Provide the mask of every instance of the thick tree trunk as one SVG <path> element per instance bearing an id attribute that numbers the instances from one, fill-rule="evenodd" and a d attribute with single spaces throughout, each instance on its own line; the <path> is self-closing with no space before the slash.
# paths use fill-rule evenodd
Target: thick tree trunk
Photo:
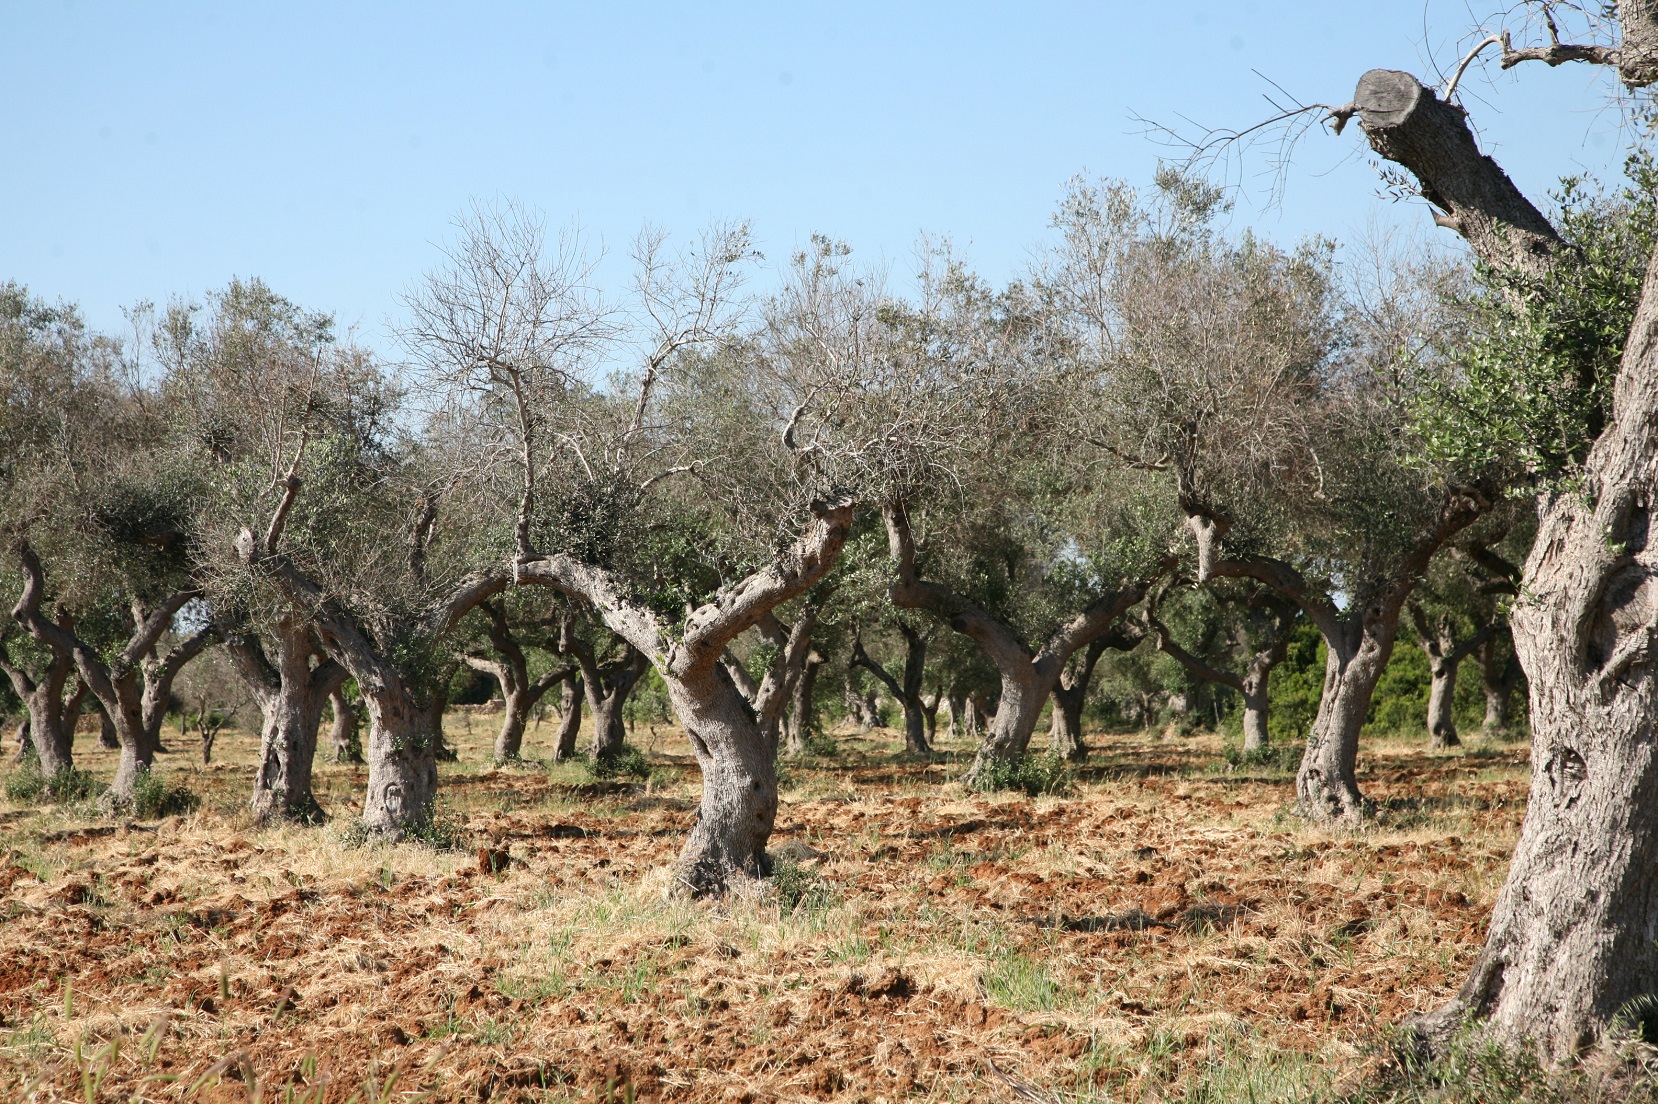
<path id="1" fill-rule="evenodd" d="M 318 651 L 308 627 L 292 614 L 277 621 L 269 633 L 269 650 L 254 632 L 232 633 L 226 640 L 227 651 L 260 708 L 262 719 L 260 759 L 250 805 L 256 824 L 282 820 L 315 824 L 325 815 L 312 789 L 312 772 L 323 708 L 347 677 L 344 667 L 324 657 L 314 670 L 310 661 Z"/>
<path id="2" fill-rule="evenodd" d="M 1253 670 L 1243 678 L 1239 693 L 1242 701 L 1243 748 L 1246 752 L 1264 750 L 1269 744 L 1269 689 L 1271 666 L 1258 671 Z"/>
<path id="3" fill-rule="evenodd" d="M 1546 1060 L 1567 1061 L 1597 1041 L 1621 1009 L 1638 1021 L 1652 1019 L 1652 1009 L 1632 1004 L 1658 991 L 1658 668 L 1658 546 L 1652 542 L 1652 514 L 1658 481 L 1658 260 L 1650 259 L 1642 295 L 1617 379 L 1611 423 L 1590 453 L 1581 490 L 1570 489 L 1540 503 L 1540 527 L 1511 619 L 1515 647 L 1531 688 L 1532 786 L 1521 833 L 1479 960 L 1456 998 L 1417 1026 L 1431 1037 L 1441 1037 L 1467 1017 L 1476 1018 L 1505 1043 L 1536 1048 Z"/>
<path id="4" fill-rule="evenodd" d="M 757 878 L 770 872 L 764 849 L 777 819 L 778 795 L 774 759 L 744 697 L 723 666 L 715 665 L 711 671 L 684 679 L 664 675 L 669 697 L 694 749 L 703 778 L 703 789 L 696 822 L 676 864 L 676 882 L 693 896 L 716 896 L 725 893 L 734 874 Z"/>
<path id="5" fill-rule="evenodd" d="M 724 893 L 733 875 L 763 876 L 766 872 L 765 847 L 777 815 L 776 746 L 762 732 L 751 707 L 721 661 L 733 639 L 758 624 L 777 607 L 806 592 L 834 567 L 850 529 L 853 511 L 849 501 L 813 502 L 811 522 L 801 538 L 756 572 L 719 591 L 708 603 L 687 613 L 681 631 L 673 634 L 655 612 L 626 597 L 622 581 L 605 570 L 561 555 L 517 561 L 516 581 L 549 585 L 592 604 L 610 628 L 651 661 L 661 675 L 673 707 L 695 750 L 704 781 L 697 821 L 676 865 L 676 886 L 696 896 Z"/>
<path id="6" fill-rule="evenodd" d="M 819 674 L 827 659 L 814 649 L 807 658 L 799 677 L 794 684 L 790 706 L 784 728 L 785 753 L 792 757 L 803 755 L 808 751 L 808 741 L 815 722 L 815 685 Z"/>
<path id="7" fill-rule="evenodd" d="M 1121 633 L 1100 637 L 1089 645 L 1079 665 L 1067 664 L 1051 694 L 1049 747 L 1052 754 L 1070 761 L 1083 761 L 1088 754 L 1083 740 L 1082 716 L 1092 678 L 1099 659 L 1108 646 L 1127 651 L 1139 642 L 1139 635 L 1125 636 Z"/>
<path id="8" fill-rule="evenodd" d="M 624 707 L 629 694 L 642 676 L 648 662 L 644 656 L 630 647 L 628 656 L 622 661 L 600 668 L 589 657 L 581 660 L 588 708 L 593 718 L 594 735 L 590 753 L 594 761 L 615 758 L 622 750 L 625 740 Z"/>
<path id="9" fill-rule="evenodd" d="M 1457 675 L 1461 658 L 1437 657 L 1429 654 L 1431 680 L 1427 714 L 1427 724 L 1432 748 L 1439 750 L 1460 746 L 1462 742 L 1456 728 L 1453 710 Z"/>
<path id="10" fill-rule="evenodd" d="M 1297 813 L 1311 820 L 1358 823 L 1365 813 L 1356 780 L 1356 761 L 1360 734 L 1377 683 L 1391 654 L 1398 618 L 1396 609 L 1391 617 L 1382 617 L 1359 626 L 1350 624 L 1350 639 L 1327 640 L 1326 674 L 1319 706 L 1296 779 Z"/>
<path id="11" fill-rule="evenodd" d="M 380 687 L 362 687 L 370 724 L 367 745 L 368 780 L 362 821 L 371 832 L 393 839 L 427 830 L 432 823 L 437 785 L 437 751 L 441 743 L 443 699 L 421 705 L 401 686 L 387 685 Z"/>
<path id="12" fill-rule="evenodd" d="M 931 695 L 923 695 L 920 700 L 921 707 L 925 720 L 925 733 L 929 747 L 933 746 L 937 739 L 937 725 L 939 708 L 942 702 L 942 693 L 936 692 Z"/>
<path id="13" fill-rule="evenodd" d="M 579 675 L 575 675 L 564 683 L 561 698 L 561 718 L 555 741 L 553 758 L 555 762 L 562 762 L 575 758 L 585 696 L 585 680 Z"/>
<path id="14" fill-rule="evenodd" d="M 1512 704 L 1522 676 L 1520 665 L 1512 654 L 1512 645 L 1507 633 L 1498 633 L 1489 638 L 1479 652 L 1481 680 L 1485 706 L 1481 733 L 1488 737 L 1498 737 L 1508 732 L 1512 725 Z"/>
<path id="15" fill-rule="evenodd" d="M 533 705 L 529 702 L 527 688 L 515 686 L 503 693 L 502 722 L 494 744 L 493 761 L 498 765 L 516 761 L 521 758 L 523 743 Z"/>
<path id="16" fill-rule="evenodd" d="M 337 687 L 329 696 L 329 700 L 332 718 L 330 731 L 333 761 L 342 764 L 360 764 L 364 762 L 359 737 L 359 720 L 356 711 L 346 699 L 343 687 Z"/>
<path id="17" fill-rule="evenodd" d="M 72 743 L 74 718 L 78 714 L 81 697 L 79 690 L 72 698 L 72 705 L 64 699 L 64 690 L 74 669 L 72 657 L 59 651 L 38 682 L 22 669 L 13 665 L 0 642 L 0 669 L 5 671 L 25 708 L 25 719 L 18 733 L 20 761 L 28 750 L 36 754 L 41 774 L 49 781 L 65 774 L 73 768 Z"/>

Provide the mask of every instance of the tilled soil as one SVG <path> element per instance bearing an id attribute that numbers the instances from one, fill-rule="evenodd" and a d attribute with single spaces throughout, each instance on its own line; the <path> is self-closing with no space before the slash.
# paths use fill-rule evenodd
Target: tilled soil
<path id="1" fill-rule="evenodd" d="M 652 755 L 669 770 L 649 785 L 579 785 L 570 773 L 479 769 L 484 735 L 446 773 L 443 790 L 468 849 L 355 845 L 344 826 L 253 830 L 239 810 L 246 770 L 176 771 L 209 800 L 192 816 L 142 824 L 12 805 L 0 810 L 0 1099 L 163 1100 L 432 1100 L 841 1100 L 1073 1098 L 1169 1099 L 1229 1061 L 1335 1080 L 1375 1062 L 1382 1031 L 1450 996 L 1476 954 L 1525 804 L 1524 748 L 1495 744 L 1468 755 L 1434 755 L 1404 742 L 1366 749 L 1361 786 L 1378 807 L 1372 827 L 1354 834 L 1309 829 L 1287 814 L 1291 779 L 1225 772 L 1216 741 L 1111 737 L 1066 797 L 976 794 L 944 780 L 949 768 L 900 760 L 880 740 L 847 741 L 844 759 L 790 765 L 778 836 L 783 876 L 718 904 L 668 901 L 665 872 L 693 817 L 696 777 L 674 754 Z M 360 771 L 325 767 L 338 812 Z"/>

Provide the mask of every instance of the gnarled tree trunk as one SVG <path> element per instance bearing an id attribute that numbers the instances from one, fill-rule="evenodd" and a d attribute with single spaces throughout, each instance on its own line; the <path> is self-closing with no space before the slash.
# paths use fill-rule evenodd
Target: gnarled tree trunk
<path id="1" fill-rule="evenodd" d="M 36 755 L 41 773 L 49 782 L 73 769 L 72 741 L 73 729 L 85 683 L 81 683 L 73 697 L 73 709 L 65 699 L 64 690 L 74 671 L 74 661 L 69 653 L 55 648 L 50 650 L 51 660 L 38 680 L 11 658 L 0 636 L 0 668 L 8 677 L 15 692 L 24 705 L 27 717 L 19 731 L 19 759 L 30 749 Z"/>
<path id="2" fill-rule="evenodd" d="M 343 666 L 323 656 L 314 670 L 310 661 L 318 650 L 307 627 L 293 613 L 278 619 L 272 629 L 269 655 L 259 638 L 251 632 L 231 634 L 225 644 L 238 670 L 260 708 L 262 719 L 260 761 L 256 773 L 251 805 L 256 824 L 282 820 L 314 824 L 325 815 L 312 789 L 312 769 L 324 705 L 348 677 Z"/>
<path id="3" fill-rule="evenodd" d="M 356 711 L 347 700 L 343 685 L 335 688 L 329 696 L 329 700 L 332 718 L 330 732 L 333 762 L 343 764 L 360 764 L 364 762 L 359 737 L 359 721 Z"/>
<path id="4" fill-rule="evenodd" d="M 565 681 L 561 696 L 561 717 L 554 744 L 554 762 L 562 762 L 574 758 L 577 753 L 577 744 L 585 699 L 585 680 L 577 673 Z"/>
<path id="5" fill-rule="evenodd" d="M 939 585 L 918 578 L 914 545 L 907 513 L 901 503 L 883 507 L 890 556 L 898 570 L 889 594 L 898 608 L 928 610 L 977 644 L 996 667 L 1000 678 L 1000 697 L 986 735 L 965 778 L 969 785 L 979 780 L 995 761 L 1012 761 L 1024 756 L 1044 705 L 1072 655 L 1112 629 L 1120 617 L 1143 598 L 1148 588 L 1170 565 L 1161 564 L 1143 580 L 1124 580 L 1121 588 L 1106 593 L 1053 631 L 1034 652 L 1007 623 Z"/>
<path id="6" fill-rule="evenodd" d="M 1540 527 L 1511 620 L 1515 647 L 1531 688 L 1532 772 L 1526 818 L 1480 957 L 1457 997 L 1418 1026 L 1437 1037 L 1472 1016 L 1511 1044 L 1536 1046 L 1548 1060 L 1568 1060 L 1596 1041 L 1617 1012 L 1658 991 L 1658 694 L 1658 549 L 1652 542 L 1652 512 L 1658 493 L 1658 261 L 1651 262 L 1617 380 L 1612 420 L 1588 457 L 1583 492 L 1565 491 L 1540 503 Z M 1636 1009 L 1634 1019 L 1650 1018 L 1650 1010 Z"/>
<path id="7" fill-rule="evenodd" d="M 895 677 L 869 655 L 863 646 L 861 636 L 854 632 L 850 665 L 862 667 L 884 686 L 901 707 L 904 722 L 906 753 L 927 756 L 931 751 L 921 694 L 929 638 L 907 625 L 899 623 L 897 629 L 906 642 L 905 663 L 901 680 Z"/>
<path id="8" fill-rule="evenodd" d="M 591 605 L 609 627 L 647 657 L 661 675 L 672 704 L 690 740 L 703 775 L 703 791 L 697 822 L 676 864 L 676 886 L 695 896 L 723 894 L 734 876 L 762 877 L 768 870 L 765 849 L 777 815 L 776 746 L 765 734 L 722 660 L 731 641 L 783 604 L 816 584 L 836 563 L 852 523 L 851 503 L 814 503 L 808 531 L 769 565 L 718 592 L 710 601 L 687 615 L 682 632 L 675 635 L 649 606 L 630 597 L 620 579 L 605 569 L 562 554 L 536 558 L 525 555 L 516 562 L 516 581 L 552 586 Z"/>

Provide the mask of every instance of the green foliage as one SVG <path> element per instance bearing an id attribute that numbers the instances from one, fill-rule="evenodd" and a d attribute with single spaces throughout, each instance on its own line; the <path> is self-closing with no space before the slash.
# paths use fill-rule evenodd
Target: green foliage
<path id="1" fill-rule="evenodd" d="M 1072 781 L 1071 769 L 1064 759 L 1049 753 L 1038 755 L 1023 755 L 1016 758 L 994 758 L 985 763 L 973 780 L 973 788 L 986 792 L 999 791 L 1019 791 L 1033 797 L 1045 794 L 1058 794 L 1067 791 Z"/>
<path id="2" fill-rule="evenodd" d="M 5 781 L 5 791 L 7 798 L 16 803 L 74 802 L 94 797 L 104 789 L 89 772 L 66 768 L 49 777 L 43 774 L 37 756 L 30 755 Z"/>
<path id="3" fill-rule="evenodd" d="M 1311 730 L 1322 693 L 1326 649 L 1317 627 L 1303 620 L 1294 630 L 1285 659 L 1273 670 L 1269 685 L 1268 737 L 1273 745 L 1300 747 Z"/>
<path id="4" fill-rule="evenodd" d="M 464 818 L 447 802 L 439 800 L 435 804 L 429 817 L 425 822 L 405 832 L 403 838 L 411 842 L 415 842 L 440 852 L 465 851 L 471 840 L 466 830 Z"/>
<path id="5" fill-rule="evenodd" d="M 1582 178 L 1566 178 L 1555 198 L 1554 222 L 1564 240 L 1564 259 L 1540 279 L 1481 266 L 1477 271 L 1479 289 L 1468 303 L 1472 338 L 1459 353 L 1459 372 L 1427 393 L 1415 419 L 1422 460 L 1470 471 L 1490 471 L 1516 465 L 1523 473 L 1549 479 L 1571 476 L 1606 423 L 1611 403 L 1611 388 L 1639 299 L 1647 261 L 1658 241 L 1658 166 L 1650 153 L 1641 153 L 1627 162 L 1628 185 L 1614 195 Z"/>
<path id="6" fill-rule="evenodd" d="M 613 780 L 621 778 L 633 778 L 643 782 L 651 776 L 651 766 L 642 751 L 625 744 L 613 754 L 596 756 L 586 765 L 591 777 L 597 780 Z"/>
<path id="7" fill-rule="evenodd" d="M 201 798 L 182 784 L 169 785 L 159 774 L 147 768 L 139 768 L 133 784 L 132 811 L 137 818 L 152 819 L 174 815 L 184 815 L 195 811 L 201 804 Z"/>
<path id="8" fill-rule="evenodd" d="M 833 906 L 838 898 L 832 886 L 815 870 L 786 857 L 779 857 L 774 860 L 770 876 L 770 887 L 776 898 L 781 910 L 787 913 L 808 913 L 821 911 Z"/>
<path id="9" fill-rule="evenodd" d="M 1223 748 L 1223 761 L 1235 769 L 1256 770 L 1272 773 L 1294 774 L 1298 769 L 1304 752 L 1304 742 L 1273 744 L 1260 748 L 1245 750 L 1240 742 L 1227 741 Z"/>

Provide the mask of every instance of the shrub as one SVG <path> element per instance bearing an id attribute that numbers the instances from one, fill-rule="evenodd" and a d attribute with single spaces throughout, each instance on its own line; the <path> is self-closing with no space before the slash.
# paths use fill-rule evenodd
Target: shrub
<path id="1" fill-rule="evenodd" d="M 650 777 L 651 769 L 648 761 L 642 752 L 628 745 L 624 745 L 613 754 L 595 757 L 588 765 L 589 772 L 595 780 L 610 780 L 629 777 L 644 781 Z"/>
<path id="2" fill-rule="evenodd" d="M 779 857 L 774 860 L 770 877 L 771 888 L 775 895 L 781 910 L 785 912 L 813 912 L 829 908 L 836 902 L 836 893 L 818 872 L 787 857 Z"/>
<path id="3" fill-rule="evenodd" d="M 984 764 L 972 782 L 973 789 L 984 791 L 1020 791 L 1032 797 L 1044 794 L 1058 794 L 1068 789 L 1071 781 L 1071 772 L 1065 760 L 1050 753 L 1045 753 L 1039 756 L 1025 755 L 1011 759 L 993 759 Z"/>
<path id="4" fill-rule="evenodd" d="M 144 819 L 152 819 L 174 815 L 183 815 L 195 811 L 201 804 L 201 798 L 183 785 L 168 785 L 159 775 L 147 768 L 140 768 L 133 784 L 132 811 L 135 816 Z"/>
<path id="5" fill-rule="evenodd" d="M 38 759 L 31 755 L 6 779 L 5 792 L 8 799 L 19 803 L 70 802 L 81 801 L 96 796 L 102 788 L 89 772 L 65 768 L 49 778 L 41 772 Z"/>
<path id="6" fill-rule="evenodd" d="M 1303 754 L 1303 747 L 1301 743 L 1270 744 L 1266 747 L 1246 750 L 1240 744 L 1228 742 L 1223 749 L 1223 759 L 1232 769 L 1246 769 L 1250 768 L 1277 773 L 1293 773 L 1298 770 Z"/>

